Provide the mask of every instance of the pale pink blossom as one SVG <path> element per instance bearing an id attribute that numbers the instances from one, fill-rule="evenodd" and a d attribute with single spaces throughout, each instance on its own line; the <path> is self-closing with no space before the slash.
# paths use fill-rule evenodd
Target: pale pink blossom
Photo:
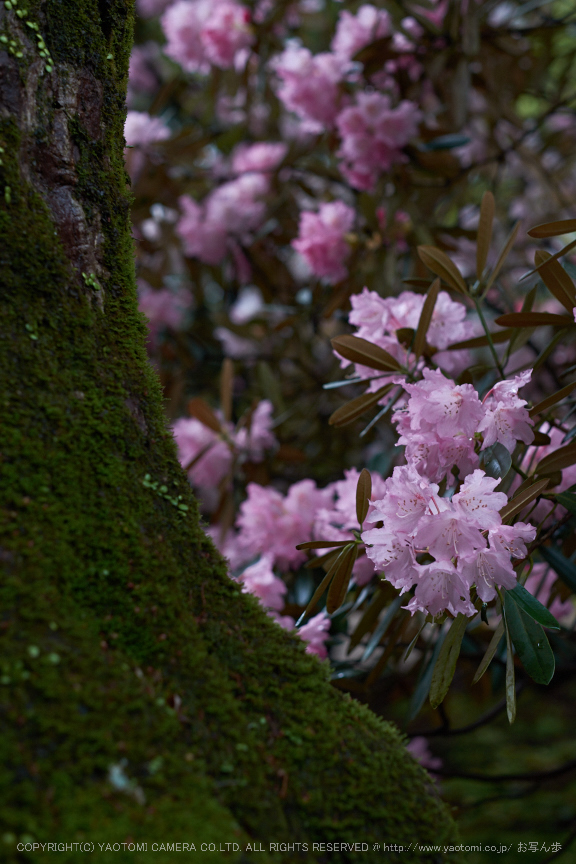
<path id="1" fill-rule="evenodd" d="M 231 165 L 232 171 L 236 174 L 251 172 L 259 172 L 264 173 L 274 171 L 284 159 L 289 147 L 283 142 L 258 142 L 253 144 L 239 144 L 235 149 L 232 155 Z"/>
<path id="2" fill-rule="evenodd" d="M 436 514 L 424 516 L 420 521 L 414 537 L 414 545 L 420 550 L 425 550 L 438 561 L 449 562 L 460 556 L 466 557 L 472 556 L 488 545 L 479 528 L 470 524 L 460 508 L 453 506 L 448 509 Z"/>
<path id="3" fill-rule="evenodd" d="M 425 769 L 433 773 L 434 769 L 438 769 L 442 767 L 443 762 L 441 758 L 433 756 L 429 748 L 428 743 L 426 738 L 421 736 L 416 736 L 405 746 L 408 751 Z"/>
<path id="4" fill-rule="evenodd" d="M 183 214 L 177 225 L 177 232 L 181 238 L 185 254 L 191 257 L 196 257 L 205 263 L 213 265 L 219 264 L 224 258 L 227 252 L 227 232 L 225 227 L 211 220 L 207 219 L 203 207 L 186 194 L 179 197 L 179 203 Z"/>
<path id="5" fill-rule="evenodd" d="M 496 528 L 501 525 L 501 518 L 498 512 L 509 502 L 505 493 L 493 491 L 501 480 L 486 476 L 482 470 L 476 469 L 471 476 L 467 476 L 458 493 L 453 496 L 452 501 L 465 516 L 469 523 L 483 530 Z"/>
<path id="6" fill-rule="evenodd" d="M 145 17 L 152 17 L 160 15 L 172 0 L 137 0 L 136 6 L 138 15 Z"/>
<path id="7" fill-rule="evenodd" d="M 325 278 L 332 283 L 340 281 L 347 276 L 347 270 L 344 263 L 350 251 L 345 235 L 350 232 L 355 218 L 354 210 L 341 201 L 320 204 L 318 213 L 305 211 L 300 214 L 299 237 L 291 243 L 292 247 L 303 256 L 314 275 Z"/>
<path id="8" fill-rule="evenodd" d="M 259 402 L 249 418 L 249 426 L 244 425 L 235 433 L 234 442 L 237 448 L 242 451 L 245 458 L 253 462 L 261 462 L 264 458 L 264 451 L 274 449 L 278 443 L 272 431 L 273 425 L 273 405 L 268 399 Z"/>
<path id="9" fill-rule="evenodd" d="M 447 610 L 455 616 L 459 613 L 469 616 L 474 615 L 476 611 L 469 598 L 470 584 L 450 561 L 435 561 L 429 564 L 417 566 L 418 580 L 414 595 L 405 608 L 411 612 L 420 611 L 436 616 Z"/>
<path id="10" fill-rule="evenodd" d="M 127 146 L 140 147 L 144 148 L 151 144 L 165 140 L 170 137 L 170 131 L 164 122 L 160 118 L 151 116 L 146 112 L 129 110 L 125 121 L 124 134 Z"/>
<path id="11" fill-rule="evenodd" d="M 272 555 L 264 554 L 257 562 L 247 567 L 238 577 L 239 581 L 243 583 L 244 590 L 256 596 L 264 607 L 278 611 L 282 610 L 284 603 L 284 596 L 287 591 L 287 586 L 279 577 L 274 574 L 272 566 L 273 562 Z"/>
<path id="12" fill-rule="evenodd" d="M 269 617 L 277 623 L 283 629 L 290 631 L 294 629 L 295 623 L 295 619 L 290 616 L 284 616 L 280 615 L 276 612 L 273 609 L 268 612 Z"/>
<path id="13" fill-rule="evenodd" d="M 306 653 L 315 654 L 322 660 L 327 658 L 328 654 L 325 643 L 329 637 L 330 623 L 330 619 L 323 610 L 312 618 L 305 624 L 298 629 L 298 634 L 303 641 L 307 642 Z"/>
<path id="14" fill-rule="evenodd" d="M 361 91 L 356 94 L 355 104 L 344 108 L 336 119 L 336 125 L 341 138 L 341 145 L 337 155 L 341 158 L 340 170 L 349 183 L 357 189 L 370 191 L 381 174 L 389 171 L 395 163 L 406 161 L 402 149 L 416 133 L 421 114 L 415 103 L 404 100 L 398 106 L 393 107 L 389 96 L 376 92 L 370 93 Z"/>
<path id="15" fill-rule="evenodd" d="M 133 98 L 134 92 L 152 92 L 158 85 L 158 78 L 154 71 L 152 64 L 157 55 L 157 47 L 154 42 L 149 42 L 144 45 L 135 45 L 130 56 L 128 86 L 129 94 L 129 98 Z"/>
<path id="16" fill-rule="evenodd" d="M 526 444 L 532 443 L 534 436 L 532 428 L 533 423 L 526 408 L 526 401 L 518 397 L 518 390 L 530 381 L 531 369 L 511 379 L 499 382 L 494 386 L 484 401 L 485 415 L 478 427 L 478 431 L 483 433 L 484 437 L 482 450 L 498 441 L 512 453 L 518 440 Z"/>
<path id="17" fill-rule="evenodd" d="M 350 61 L 363 47 L 379 39 L 391 35 L 391 20 L 387 11 L 375 7 L 369 4 L 365 4 L 360 7 L 355 15 L 345 10 L 340 13 L 335 34 L 331 43 L 331 50 L 336 54 Z"/>
<path id="18" fill-rule="evenodd" d="M 180 329 L 187 313 L 192 305 L 192 296 L 186 288 L 176 291 L 166 288 L 158 290 L 152 288 L 144 279 L 138 279 L 138 303 L 140 311 L 148 318 L 151 332 L 154 336 L 162 327 L 169 327 L 174 330 Z"/>
<path id="19" fill-rule="evenodd" d="M 254 42 L 254 36 L 250 23 L 250 11 L 244 6 L 230 0 L 211 0 L 212 7 L 211 12 L 202 29 L 201 38 L 207 59 L 214 65 L 224 69 L 232 67 L 239 52 L 249 47 Z"/>
<path id="20" fill-rule="evenodd" d="M 512 557 L 520 559 L 527 556 L 527 552 L 526 543 L 532 542 L 536 536 L 536 527 L 521 522 L 517 522 L 513 525 L 506 525 L 502 524 L 495 528 L 489 531 L 490 546 L 494 549 L 504 551 Z"/>
<path id="21" fill-rule="evenodd" d="M 230 446 L 220 435 L 195 418 L 181 418 L 175 422 L 173 429 L 174 436 L 178 450 L 178 458 L 183 468 L 187 471 L 189 479 L 195 486 L 209 488 L 216 487 L 230 473 L 233 462 L 233 454 Z M 233 433 L 230 424 L 227 428 L 228 433 Z"/>
<path id="22" fill-rule="evenodd" d="M 332 126 L 338 113 L 340 101 L 339 83 L 345 74 L 345 65 L 336 55 L 329 53 L 322 53 L 314 55 L 306 48 L 290 43 L 285 49 L 273 62 L 272 66 L 281 82 L 278 91 L 278 95 L 286 109 L 295 113 L 301 120 L 308 121 L 315 130 L 320 131 L 324 128 Z"/>
<path id="23" fill-rule="evenodd" d="M 185 71 L 206 74 L 212 64 L 222 68 L 229 68 L 233 66 L 239 54 L 253 43 L 254 37 L 250 24 L 250 14 L 247 8 L 230 0 L 177 0 L 163 14 L 161 21 L 167 40 L 165 52 L 171 59 L 180 64 Z"/>
<path id="24" fill-rule="evenodd" d="M 488 602 L 496 598 L 496 586 L 513 589 L 517 582 L 516 574 L 512 566 L 509 555 L 497 549 L 490 548 L 476 551 L 475 553 L 459 561 L 459 567 L 464 577 L 470 584 L 475 583 L 478 597 L 484 602 Z"/>
<path id="25" fill-rule="evenodd" d="M 426 367 L 423 371 L 424 380 L 413 384 L 405 384 L 405 389 L 411 396 L 406 411 L 398 417 L 399 427 L 404 434 L 409 430 L 422 432 L 433 431 L 443 438 L 462 434 L 470 436 L 475 433 L 484 413 L 477 391 L 471 384 L 456 385 L 454 381 L 446 378 L 439 370 L 431 370 Z"/>
<path id="26" fill-rule="evenodd" d="M 316 512 L 330 501 L 330 492 L 318 489 L 312 480 L 304 480 L 291 486 L 286 496 L 271 487 L 263 487 L 251 482 L 247 487 L 247 499 L 241 504 L 236 523 L 239 530 L 238 537 L 239 548 L 243 549 L 247 560 L 257 554 L 269 553 L 273 555 L 274 563 L 283 570 L 299 564 L 306 559 L 306 554 L 296 549 L 296 545 L 311 539 L 314 519 Z"/>

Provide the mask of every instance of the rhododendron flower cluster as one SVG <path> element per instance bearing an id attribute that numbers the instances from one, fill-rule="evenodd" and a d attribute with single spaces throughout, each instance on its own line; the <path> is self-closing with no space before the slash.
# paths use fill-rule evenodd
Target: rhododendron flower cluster
<path id="1" fill-rule="evenodd" d="M 363 531 L 362 538 L 368 545 L 367 556 L 383 571 L 388 581 L 403 594 L 415 586 L 414 595 L 406 607 L 412 613 L 419 610 L 435 616 L 447 611 L 454 615 L 461 613 L 470 616 L 476 612 L 469 591 L 475 586 L 477 595 L 484 603 L 494 599 L 497 587 L 514 588 L 516 577 L 510 558 L 522 558 L 526 553 L 525 543 L 535 538 L 536 529 L 532 526 L 517 522 L 514 526 L 503 525 L 499 511 L 507 502 L 507 495 L 494 490 L 499 482 L 478 469 L 466 477 L 458 493 L 449 500 L 439 496 L 439 486 L 420 476 L 411 464 L 395 468 L 392 477 L 385 481 L 386 490 L 383 497 L 373 501 L 373 509 L 366 520 L 372 523 L 383 522 L 382 526 Z"/>
<path id="2" fill-rule="evenodd" d="M 393 164 L 403 161 L 402 149 L 416 133 L 421 114 L 415 103 L 405 100 L 394 108 L 389 96 L 381 93 L 357 92 L 354 104 L 346 108 L 337 116 L 336 125 L 342 140 L 338 155 L 341 159 L 340 170 L 351 186 L 360 190 L 372 190 L 379 176 L 384 172 L 389 171 Z"/>
<path id="3" fill-rule="evenodd" d="M 399 443 L 406 446 L 405 454 L 407 461 L 416 467 L 421 474 L 436 482 L 448 477 L 449 486 L 453 482 L 451 474 L 453 468 L 457 468 L 461 478 L 479 465 L 479 457 L 475 450 L 476 436 L 483 432 L 488 439 L 484 439 L 482 449 L 497 441 L 512 451 L 518 439 L 527 443 L 533 439 L 532 422 L 525 407 L 526 402 L 517 396 L 518 390 L 530 380 L 530 371 L 495 385 L 496 395 L 480 402 L 476 389 L 470 384 L 459 385 L 444 376 L 441 371 L 424 368 L 422 381 L 412 384 L 404 383 L 403 387 L 411 396 L 406 404 L 395 411 L 393 419 L 400 434 Z"/>
<path id="4" fill-rule="evenodd" d="M 217 264 L 221 262 L 228 251 L 229 241 L 245 241 L 251 231 L 259 227 L 266 215 L 266 204 L 263 198 L 269 193 L 269 178 L 265 173 L 249 172 L 219 186 L 200 204 L 187 195 L 181 196 L 179 200 L 180 206 L 184 214 L 177 225 L 177 231 L 182 239 L 185 253 L 209 264 Z"/>
<path id="5" fill-rule="evenodd" d="M 250 23 L 250 12 L 246 7 L 230 0 L 178 0 L 164 12 L 161 21 L 167 39 L 166 54 L 182 66 L 185 71 L 206 74 L 212 65 L 225 69 L 233 66 L 239 53 L 250 46 L 255 39 Z"/>
<path id="6" fill-rule="evenodd" d="M 156 337 L 160 328 L 167 327 L 177 330 L 182 326 L 186 314 L 193 304 L 192 294 L 186 289 L 176 291 L 166 288 L 155 290 L 144 279 L 138 279 L 138 300 L 139 308 L 149 320 L 149 326 L 152 339 Z"/>
<path id="7" fill-rule="evenodd" d="M 273 59 L 273 67 L 281 82 L 277 92 L 286 109 L 293 112 L 306 123 L 305 127 L 310 131 L 318 132 L 333 125 L 338 114 L 340 102 L 339 83 L 343 77 L 347 63 L 337 56 L 327 52 L 314 55 L 306 48 L 290 42 L 282 54 Z"/>
<path id="8" fill-rule="evenodd" d="M 392 30 L 390 17 L 387 11 L 375 7 L 369 4 L 363 4 L 355 15 L 346 10 L 341 10 L 335 34 L 331 43 L 331 50 L 337 55 L 347 60 L 351 60 L 365 46 L 377 40 L 391 35 Z"/>
<path id="9" fill-rule="evenodd" d="M 346 235 L 351 231 L 355 218 L 354 210 L 341 201 L 320 204 L 318 213 L 303 211 L 300 216 L 299 235 L 292 243 L 293 248 L 303 256 L 314 275 L 326 278 L 331 284 L 346 278 L 347 270 L 344 263 L 350 251 L 350 247 L 346 240 Z"/>
<path id="10" fill-rule="evenodd" d="M 127 112 L 124 130 L 125 141 L 128 146 L 133 146 L 145 147 L 150 144 L 165 140 L 170 137 L 170 131 L 166 125 L 160 118 L 151 116 L 145 112 L 131 110 Z"/>
<path id="11" fill-rule="evenodd" d="M 268 400 L 262 400 L 249 417 L 248 424 L 237 427 L 219 417 L 223 433 L 218 433 L 194 418 L 181 418 L 175 422 L 173 430 L 178 450 L 179 461 L 186 471 L 193 485 L 206 489 L 214 489 L 230 472 L 235 459 L 240 462 L 244 461 L 259 462 L 263 460 L 265 451 L 274 449 L 277 445 L 277 441 L 272 431 L 272 416 L 273 406 Z"/>
<path id="12" fill-rule="evenodd" d="M 349 322 L 357 328 L 355 335 L 373 343 L 384 349 L 404 365 L 412 361 L 407 350 L 398 341 L 396 331 L 403 328 L 417 329 L 425 297 L 410 291 L 404 291 L 397 297 L 382 297 L 376 292 L 364 288 L 362 293 L 353 295 L 350 299 L 352 310 L 349 314 Z M 475 332 L 474 324 L 466 319 L 466 309 L 462 303 L 454 302 L 446 291 L 439 291 L 427 336 L 427 342 L 438 350 L 434 357 L 435 363 L 448 371 L 457 372 L 470 363 L 470 357 L 468 351 L 447 351 L 448 346 L 471 337 Z M 372 380 L 375 376 L 374 370 L 355 363 L 355 376 Z M 387 378 L 378 375 L 378 379 L 370 382 L 368 390 L 377 391 Z M 349 361 L 342 360 L 342 366 L 347 366 Z"/>

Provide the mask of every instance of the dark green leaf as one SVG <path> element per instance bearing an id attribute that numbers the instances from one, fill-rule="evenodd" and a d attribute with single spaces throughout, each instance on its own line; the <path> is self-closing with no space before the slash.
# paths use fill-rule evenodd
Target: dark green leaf
<path id="1" fill-rule="evenodd" d="M 464 633 L 470 619 L 461 612 L 453 621 L 440 651 L 432 674 L 430 690 L 430 705 L 435 709 L 445 698 L 454 675 Z"/>
<path id="2" fill-rule="evenodd" d="M 488 667 L 497 649 L 504 634 L 504 620 L 502 618 L 493 635 L 486 651 L 473 679 L 473 684 L 477 683 L 483 675 Z"/>
<path id="3" fill-rule="evenodd" d="M 365 468 L 361 472 L 358 479 L 356 494 L 356 508 L 357 518 L 361 528 L 368 512 L 372 489 L 372 484 L 370 472 Z"/>
<path id="4" fill-rule="evenodd" d="M 497 479 L 504 478 L 512 466 L 512 457 L 508 450 L 500 443 L 498 441 L 482 452 L 480 462 L 488 476 Z"/>
<path id="5" fill-rule="evenodd" d="M 561 629 L 560 625 L 552 614 L 543 604 L 521 585 L 517 584 L 512 590 L 508 591 L 515 603 L 519 606 L 531 617 L 540 624 L 551 629 Z"/>
<path id="6" fill-rule="evenodd" d="M 432 654 L 428 663 L 424 665 L 415 690 L 412 696 L 406 722 L 409 722 L 416 717 L 423 705 L 429 693 L 433 673 L 437 659 L 448 631 L 444 627 L 439 630 Z"/>
<path id="7" fill-rule="evenodd" d="M 572 493 L 567 492 L 563 492 L 556 495 L 556 500 L 572 514 L 576 516 L 576 495 Z"/>
<path id="8" fill-rule="evenodd" d="M 543 628 L 518 606 L 512 596 L 512 592 L 507 592 L 504 599 L 504 606 L 506 626 L 509 632 L 518 656 L 527 672 L 536 683 L 543 684 L 548 684 L 553 677 L 555 665 L 554 655 Z"/>
<path id="9" fill-rule="evenodd" d="M 390 603 L 377 627 L 376 627 L 367 644 L 361 662 L 365 662 L 371 655 L 382 639 L 402 603 L 402 597 L 397 597 Z"/>
<path id="10" fill-rule="evenodd" d="M 506 626 L 506 640 L 507 644 L 506 667 L 506 682 L 505 686 L 507 714 L 508 720 L 511 725 L 514 721 L 516 716 L 516 697 L 515 678 L 514 659 L 510 630 Z"/>

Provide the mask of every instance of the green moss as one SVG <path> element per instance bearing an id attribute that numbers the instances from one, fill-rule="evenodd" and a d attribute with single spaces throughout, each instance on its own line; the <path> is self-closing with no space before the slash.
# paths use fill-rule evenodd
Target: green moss
<path id="1" fill-rule="evenodd" d="M 429 786 L 424 771 L 406 754 L 397 731 L 327 685 L 325 667 L 306 653 L 300 640 L 272 624 L 253 598 L 240 594 L 199 524 L 195 501 L 176 459 L 174 443 L 165 425 L 159 384 L 145 357 L 143 323 L 137 309 L 125 176 L 122 161 L 122 103 L 129 46 L 126 3 L 50 0 L 41 6 L 55 62 L 87 67 L 103 84 L 102 136 L 93 136 L 80 116 L 70 117 L 70 133 L 78 150 L 76 195 L 90 224 L 100 218 L 103 233 L 101 295 L 66 257 L 43 199 L 19 174 L 20 134 L 15 120 L 1 122 L 0 135 L 9 154 L 0 170 L 1 182 L 13 189 L 9 203 L 0 195 L 1 369 L 4 409 L 0 436 L 2 505 L 0 527 L 2 667 L 0 689 L 0 837 L 5 861 L 33 859 L 16 851 L 15 840 L 28 836 L 43 842 L 122 841 L 250 842 L 370 841 L 383 843 L 444 842 L 454 837 L 452 820 Z M 216 852 L 213 861 L 290 860 L 291 855 Z M 172 854 L 116 852 L 97 860 L 170 861 Z M 185 515 L 142 480 L 148 474 L 189 506 Z M 331 862 L 381 860 L 381 852 L 331 854 Z M 403 853 L 385 860 L 408 862 L 435 860 L 428 855 Z M 60 852 L 60 860 L 74 862 L 84 853 Z M 310 851 L 302 860 L 322 861 L 324 856 Z M 112 48 L 114 63 L 103 62 Z"/>

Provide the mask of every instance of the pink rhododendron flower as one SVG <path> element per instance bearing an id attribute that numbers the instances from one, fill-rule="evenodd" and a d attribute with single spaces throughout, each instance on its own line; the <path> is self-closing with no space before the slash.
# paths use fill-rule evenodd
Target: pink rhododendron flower
<path id="1" fill-rule="evenodd" d="M 328 655 L 327 649 L 325 643 L 329 637 L 330 621 L 324 610 L 311 619 L 305 624 L 299 628 L 297 632 L 302 639 L 307 642 L 306 653 L 315 654 L 321 659 L 325 659 Z"/>
<path id="2" fill-rule="evenodd" d="M 516 575 L 509 558 L 522 556 L 526 551 L 525 542 L 535 538 L 535 529 L 522 523 L 512 526 L 503 526 L 499 511 L 507 502 L 507 496 L 493 489 L 500 482 L 488 477 L 479 469 L 465 478 L 459 492 L 450 499 L 438 497 L 439 487 L 418 474 L 411 464 L 395 468 L 392 477 L 385 481 L 384 496 L 375 502 L 367 520 L 371 523 L 381 522 L 382 526 L 368 529 L 361 534 L 367 545 L 366 555 L 383 571 L 387 580 L 402 593 L 415 586 L 414 596 L 405 607 L 412 612 L 419 610 L 435 615 L 447 610 L 456 615 L 459 611 L 469 616 L 476 612 L 470 600 L 470 589 L 475 584 L 479 595 L 484 602 L 496 597 L 496 586 L 511 588 L 516 584 Z M 435 559 L 422 565 L 417 557 L 423 553 Z"/>
<path id="3" fill-rule="evenodd" d="M 344 471 L 345 479 L 328 485 L 327 489 L 333 492 L 335 499 L 331 507 L 325 507 L 317 511 L 314 522 L 313 535 L 315 539 L 342 540 L 354 540 L 352 529 L 359 529 L 356 512 L 356 492 L 359 476 L 359 472 L 355 468 Z M 375 571 L 374 563 L 365 555 L 356 560 L 353 571 L 356 584 L 363 585 L 370 581 Z M 378 474 L 372 473 L 372 497 L 379 498 L 385 493 L 385 481 Z M 373 505 L 369 504 L 369 514 L 373 509 Z M 321 549 L 318 554 L 324 554 Z"/>
<path id="4" fill-rule="evenodd" d="M 189 291 L 185 289 L 174 291 L 167 288 L 158 290 L 154 289 L 143 279 L 138 279 L 138 300 L 139 308 L 148 318 L 151 332 L 154 336 L 161 327 L 168 327 L 177 330 L 181 327 L 186 314 L 192 305 L 192 297 Z"/>
<path id="5" fill-rule="evenodd" d="M 381 93 L 357 92 L 355 104 L 343 109 L 336 119 L 336 125 L 342 141 L 338 154 L 341 160 L 340 170 L 349 183 L 357 189 L 369 191 L 373 188 L 376 181 L 381 174 L 390 170 L 392 165 L 405 160 L 401 150 L 416 133 L 421 114 L 415 103 L 404 100 L 393 109 L 390 97 Z"/>
<path id="6" fill-rule="evenodd" d="M 152 41 L 143 45 L 135 45 L 130 56 L 128 87 L 130 98 L 132 98 L 134 91 L 141 92 L 152 92 L 158 85 L 158 79 L 152 67 L 152 61 L 156 58 L 158 51 L 157 46 Z"/>
<path id="7" fill-rule="evenodd" d="M 484 438 L 482 450 L 498 441 L 512 453 L 518 440 L 528 444 L 533 441 L 534 435 L 531 427 L 533 423 L 526 408 L 526 401 L 518 397 L 518 390 L 529 382 L 531 377 L 531 370 L 527 370 L 513 379 L 499 382 L 494 386 L 484 401 L 485 415 L 478 427 L 478 431 L 483 432 Z"/>
<path id="8" fill-rule="evenodd" d="M 124 133 L 127 146 L 134 146 L 143 147 L 166 139 L 170 137 L 170 131 L 166 125 L 160 118 L 150 116 L 149 113 L 130 110 L 127 114 L 124 130 Z"/>
<path id="9" fill-rule="evenodd" d="M 317 489 L 315 483 L 310 480 L 304 480 L 293 485 L 285 496 L 271 487 L 263 487 L 251 482 L 247 487 L 248 498 L 242 503 L 236 522 L 239 531 L 237 539 L 239 548 L 244 550 L 246 561 L 256 554 L 270 553 L 273 557 L 274 563 L 282 569 L 294 566 L 306 560 L 306 554 L 296 549 L 296 545 L 311 539 L 313 522 L 316 511 L 329 502 L 331 492 Z"/>
<path id="10" fill-rule="evenodd" d="M 355 218 L 354 210 L 341 201 L 320 204 L 318 214 L 306 211 L 300 214 L 299 237 L 291 243 L 292 247 L 304 257 L 314 275 L 325 278 L 333 283 L 346 278 L 347 272 L 344 262 L 351 248 L 344 237 L 351 229 Z"/>
<path id="11" fill-rule="evenodd" d="M 183 468 L 187 470 L 190 481 L 196 486 L 209 488 L 217 486 L 230 472 L 233 460 L 233 455 L 229 446 L 218 434 L 195 418 L 181 418 L 174 423 L 173 431 L 178 450 L 178 458 Z M 232 435 L 233 428 L 228 424 L 227 431 Z M 188 467 L 195 460 L 194 465 Z"/>
<path id="12" fill-rule="evenodd" d="M 269 180 L 266 175 L 254 172 L 250 172 L 220 186 L 208 195 L 201 205 L 186 194 L 180 197 L 179 202 L 183 215 L 177 225 L 177 231 L 182 239 L 185 253 L 209 264 L 217 264 L 222 261 L 228 250 L 230 237 L 247 242 L 250 232 L 257 228 L 265 218 L 266 204 L 262 198 L 269 192 Z"/>
<path id="13" fill-rule="evenodd" d="M 299 118 L 310 123 L 312 129 L 319 131 L 334 124 L 339 108 L 340 95 L 338 84 L 342 80 L 345 70 L 345 64 L 336 55 L 329 53 L 312 54 L 308 49 L 290 43 L 285 49 L 273 62 L 273 68 L 281 81 L 277 94 L 287 110 L 294 112 Z"/>
<path id="14" fill-rule="evenodd" d="M 249 172 L 267 172 L 274 171 L 284 159 L 288 150 L 288 145 L 281 142 L 258 142 L 253 144 L 239 144 L 233 152 L 231 165 L 233 173 L 238 174 Z"/>
<path id="15" fill-rule="evenodd" d="M 181 65 L 185 71 L 206 74 L 209 70 L 211 64 L 224 68 L 232 67 L 239 52 L 251 45 L 254 38 L 250 25 L 250 14 L 247 8 L 230 0 L 179 0 L 169 7 L 162 17 L 161 21 L 167 40 L 165 54 Z"/>
<path id="16" fill-rule="evenodd" d="M 438 370 L 431 370 L 426 367 L 423 371 L 423 380 L 413 384 L 405 384 L 405 389 L 411 396 L 406 411 L 399 418 L 399 427 L 404 433 L 408 429 L 421 432 L 432 431 L 443 437 L 448 437 L 463 434 L 467 436 L 473 435 L 483 417 L 483 409 L 476 390 L 471 384 L 457 385 L 452 380 L 448 379 Z"/>
<path id="17" fill-rule="evenodd" d="M 431 753 L 429 749 L 428 743 L 426 738 L 421 736 L 415 736 L 405 747 L 417 761 L 427 770 L 433 773 L 434 769 L 438 769 L 442 767 L 443 762 L 440 757 L 434 757 Z"/>
<path id="18" fill-rule="evenodd" d="M 212 64 L 224 69 L 232 67 L 239 52 L 249 47 L 254 42 L 254 36 L 250 23 L 250 11 L 232 0 L 211 0 L 212 8 L 209 16 L 202 29 L 201 38 L 207 58 Z"/>
<path id="19" fill-rule="evenodd" d="M 263 555 L 258 561 L 245 569 L 238 578 L 243 584 L 244 590 L 256 596 L 264 607 L 279 611 L 284 607 L 284 596 L 287 591 L 287 586 L 281 579 L 274 574 L 272 567 L 272 555 Z"/>
<path id="20" fill-rule="evenodd" d="M 340 13 L 335 35 L 331 44 L 331 50 L 336 54 L 348 60 L 352 59 L 357 52 L 367 45 L 379 39 L 391 35 L 391 20 L 387 11 L 375 7 L 369 4 L 365 4 L 360 7 L 355 15 L 345 10 Z"/>
<path id="21" fill-rule="evenodd" d="M 138 15 L 145 17 L 151 17 L 159 15 L 163 12 L 166 7 L 173 0 L 137 0 L 136 6 Z"/>
<path id="22" fill-rule="evenodd" d="M 272 431 L 273 421 L 272 417 L 273 405 L 269 400 L 262 400 L 257 406 L 251 415 L 248 427 L 244 426 L 237 431 L 234 438 L 235 443 L 249 461 L 258 462 L 263 460 L 265 451 L 275 448 L 278 442 Z"/>

